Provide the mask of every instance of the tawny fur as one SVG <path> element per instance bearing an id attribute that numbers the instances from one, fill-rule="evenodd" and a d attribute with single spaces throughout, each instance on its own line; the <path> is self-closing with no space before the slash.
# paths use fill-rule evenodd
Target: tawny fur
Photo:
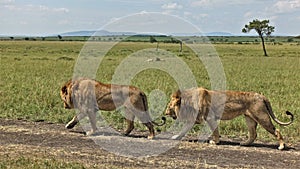
<path id="1" fill-rule="evenodd" d="M 247 141 L 241 143 L 241 145 L 248 145 L 254 142 L 257 136 L 256 130 L 257 124 L 259 124 L 278 139 L 279 143 L 278 149 L 284 149 L 284 144 L 283 137 L 271 122 L 271 118 L 277 123 L 285 126 L 291 124 L 293 121 L 293 114 L 287 111 L 286 114 L 290 116 L 291 120 L 286 123 L 280 122 L 275 116 L 272 110 L 270 103 L 266 97 L 260 94 L 252 92 L 223 91 L 214 91 L 201 88 L 196 88 L 187 90 L 174 92 L 171 96 L 171 99 L 167 107 L 165 114 L 188 124 L 200 124 L 203 120 L 207 122 L 213 132 L 213 143 L 219 143 L 219 136 L 217 120 L 230 120 L 243 114 L 245 117 L 249 132 L 249 136 Z M 173 138 L 179 139 L 185 135 L 187 131 L 185 131 Z"/>
<path id="2" fill-rule="evenodd" d="M 89 118 L 92 127 L 91 131 L 86 134 L 90 135 L 93 134 L 97 131 L 96 122 L 96 112 L 99 110 L 111 111 L 123 106 L 125 107 L 125 116 L 127 123 L 127 128 L 124 135 L 128 135 L 134 128 L 134 120 L 136 116 L 148 129 L 150 133 L 148 137 L 150 140 L 155 136 L 153 124 L 158 125 L 163 125 L 165 122 L 165 118 L 163 124 L 158 124 L 152 121 L 148 111 L 148 107 L 147 98 L 145 94 L 139 89 L 133 86 L 121 85 L 104 84 L 100 82 L 94 80 L 88 79 L 78 79 L 74 80 L 71 80 L 64 84 L 60 92 L 61 97 L 64 102 L 64 107 L 68 109 L 72 109 L 74 108 L 79 110 L 79 114 L 76 115 L 66 126 L 66 128 L 72 128 L 83 118 L 87 115 Z"/>

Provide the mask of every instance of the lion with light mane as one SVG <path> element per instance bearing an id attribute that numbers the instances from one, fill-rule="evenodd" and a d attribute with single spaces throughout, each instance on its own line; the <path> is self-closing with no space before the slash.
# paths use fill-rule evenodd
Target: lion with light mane
<path id="1" fill-rule="evenodd" d="M 194 124 L 198 124 L 205 121 L 213 132 L 212 135 L 212 139 L 211 143 L 219 143 L 219 134 L 217 120 L 230 120 L 243 114 L 245 117 L 249 132 L 249 136 L 247 141 L 241 143 L 241 145 L 248 145 L 254 142 L 257 136 L 256 130 L 257 124 L 259 124 L 278 139 L 279 143 L 278 149 L 284 149 L 284 143 L 283 138 L 279 130 L 275 128 L 271 121 L 271 118 L 277 123 L 281 125 L 286 126 L 293 122 L 293 114 L 286 110 L 286 114 L 290 116 L 290 121 L 286 123 L 279 121 L 275 116 L 272 110 L 270 103 L 266 97 L 260 94 L 252 92 L 224 91 L 214 91 L 201 88 L 194 88 L 189 90 L 179 91 L 179 90 L 171 95 L 171 99 L 164 114 L 180 121 L 184 121 L 186 124 L 180 134 L 172 137 L 174 139 L 180 139 L 192 128 Z"/>
<path id="2" fill-rule="evenodd" d="M 124 134 L 127 135 L 134 129 L 134 120 L 136 116 L 148 129 L 150 133 L 148 136 L 149 140 L 153 138 L 155 134 L 154 131 L 153 124 L 160 126 L 165 124 L 165 118 L 162 118 L 163 122 L 162 124 L 158 124 L 152 121 L 148 111 L 148 104 L 146 95 L 141 90 L 136 87 L 132 86 L 122 85 L 104 84 L 95 80 L 87 79 L 76 79 L 74 80 L 70 80 L 63 85 L 60 92 L 60 96 L 64 103 L 64 107 L 67 109 L 72 109 L 74 108 L 79 110 L 79 113 L 73 117 L 73 118 L 66 126 L 67 129 L 71 129 L 82 119 L 87 115 L 89 119 L 91 124 L 91 131 L 87 132 L 87 135 L 91 135 L 95 134 L 97 130 L 96 121 L 96 112 L 100 110 L 112 111 L 122 106 L 126 107 L 125 108 L 125 116 L 127 123 L 127 128 Z"/>

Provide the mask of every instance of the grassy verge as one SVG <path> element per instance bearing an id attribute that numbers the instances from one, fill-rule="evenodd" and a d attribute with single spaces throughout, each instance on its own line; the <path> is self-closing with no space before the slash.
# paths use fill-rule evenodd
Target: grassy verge
<path id="1" fill-rule="evenodd" d="M 55 158 L 47 159 L 43 158 L 39 158 L 25 157 L 21 156 L 21 157 L 14 158 L 2 157 L 0 163 L 0 168 L 3 169 L 15 168 L 16 169 L 34 169 L 47 168 L 52 169 L 50 168 L 64 169 L 68 168 L 77 169 L 81 169 L 88 168 L 83 165 L 79 163 L 73 162 L 68 162 L 61 160 L 56 160 Z"/>

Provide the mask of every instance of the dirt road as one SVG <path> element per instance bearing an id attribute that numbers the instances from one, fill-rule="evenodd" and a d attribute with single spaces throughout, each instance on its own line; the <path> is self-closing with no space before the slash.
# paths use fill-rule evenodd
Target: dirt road
<path id="1" fill-rule="evenodd" d="M 268 144 L 262 143 L 257 141 L 254 145 L 247 147 L 238 146 L 238 142 L 227 139 L 221 138 L 221 145 L 212 145 L 191 141 L 194 139 L 187 139 L 178 143 L 176 146 L 157 156 L 145 157 L 137 158 L 120 156 L 105 150 L 91 139 L 83 134 L 79 126 L 70 131 L 66 130 L 63 124 L 53 124 L 45 122 L 29 122 L 21 120 L 10 120 L 0 119 L 0 161 L 13 159 L 20 156 L 31 158 L 49 159 L 54 158 L 57 160 L 72 162 L 77 162 L 84 165 L 87 168 L 180 168 L 296 168 L 300 168 L 300 144 L 288 145 L 287 149 L 283 151 L 276 150 L 277 145 Z M 146 136 L 148 132 L 133 132 L 131 139 L 148 140 L 139 136 Z M 111 136 L 103 136 L 103 140 Z"/>

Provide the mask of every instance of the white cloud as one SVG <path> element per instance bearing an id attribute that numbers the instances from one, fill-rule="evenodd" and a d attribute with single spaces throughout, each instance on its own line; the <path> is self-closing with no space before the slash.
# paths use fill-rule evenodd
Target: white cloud
<path id="1" fill-rule="evenodd" d="M 221 0 L 217 0 L 219 4 L 220 2 L 222 5 L 222 1 L 223 3 L 225 2 L 230 5 L 242 5 L 257 4 L 263 4 L 265 5 L 275 0 L 249 0 L 245 1 L 239 0 L 226 0 L 228 1 Z"/>
<path id="2" fill-rule="evenodd" d="M 184 17 L 188 17 L 192 16 L 192 13 L 190 12 L 185 11 L 183 14 L 184 14 Z"/>
<path id="3" fill-rule="evenodd" d="M 58 24 L 61 25 L 67 25 L 72 23 L 70 21 L 65 19 L 66 20 L 62 20 L 58 21 Z"/>
<path id="4" fill-rule="evenodd" d="M 65 8 L 50 8 L 46 6 L 42 5 L 27 5 L 25 9 L 26 10 L 30 11 L 34 11 L 49 12 L 59 12 L 68 13 L 69 11 L 69 9 Z"/>
<path id="5" fill-rule="evenodd" d="M 194 0 L 196 1 L 192 1 L 191 4 L 194 7 L 207 7 L 214 6 L 212 7 L 218 6 L 222 6 L 238 4 L 240 5 L 243 4 L 252 3 L 252 1 L 250 0 L 246 1 L 236 0 L 225 0 L 227 1 L 223 0 Z"/>
<path id="6" fill-rule="evenodd" d="M 69 9 L 65 8 L 54 8 L 53 11 L 56 12 L 61 12 L 68 13 L 69 11 Z"/>
<path id="7" fill-rule="evenodd" d="M 204 13 L 202 14 L 197 15 L 201 18 L 204 18 L 209 16 L 209 15 Z"/>
<path id="8" fill-rule="evenodd" d="M 300 0 L 280 0 L 272 6 L 269 10 L 270 10 L 276 13 L 287 13 L 294 12 L 296 10 L 300 10 Z"/>
<path id="9" fill-rule="evenodd" d="M 249 0 L 245 1 L 239 0 L 191 0 L 190 3 L 191 1 L 190 5 L 193 7 L 220 7 L 236 5 L 242 6 L 254 4 L 264 4 L 264 5 L 269 3 L 275 0 Z"/>
<path id="10" fill-rule="evenodd" d="M 203 7 L 208 6 L 213 4 L 213 0 L 196 0 L 198 1 L 194 1 L 190 4 L 193 6 L 196 7 L 200 6 L 198 7 Z"/>
<path id="11" fill-rule="evenodd" d="M 249 12 L 251 11 L 247 12 L 244 14 L 245 19 L 246 18 L 251 18 L 253 16 L 253 12 Z"/>
<path id="12" fill-rule="evenodd" d="M 162 5 L 162 7 L 160 8 L 167 10 L 171 10 L 182 9 L 183 7 L 183 6 L 176 3 L 170 3 Z"/>
<path id="13" fill-rule="evenodd" d="M 194 15 L 192 16 L 194 20 L 195 20 L 200 23 L 202 24 L 200 25 L 204 24 L 208 24 L 206 23 L 209 22 L 209 18 L 210 18 L 209 14 L 207 14 L 203 13 L 203 14 Z"/>
<path id="14" fill-rule="evenodd" d="M 18 7 L 17 6 L 8 4 L 9 5 L 4 5 L 4 8 L 9 10 L 12 11 L 18 11 L 22 9 Z"/>
<path id="15" fill-rule="evenodd" d="M 6 4 L 8 5 L 4 5 L 4 8 L 9 10 L 12 11 L 19 11 L 36 12 L 59 12 L 68 13 L 69 11 L 69 9 L 65 8 L 50 8 L 46 6 L 42 5 L 34 5 L 30 4 L 22 6 L 13 5 L 11 4 Z"/>
<path id="16" fill-rule="evenodd" d="M 15 0 L 0 0 L 0 4 L 10 4 L 15 2 Z"/>
<path id="17" fill-rule="evenodd" d="M 22 25 L 28 25 L 28 22 L 24 21 L 20 21 L 19 24 Z"/>

